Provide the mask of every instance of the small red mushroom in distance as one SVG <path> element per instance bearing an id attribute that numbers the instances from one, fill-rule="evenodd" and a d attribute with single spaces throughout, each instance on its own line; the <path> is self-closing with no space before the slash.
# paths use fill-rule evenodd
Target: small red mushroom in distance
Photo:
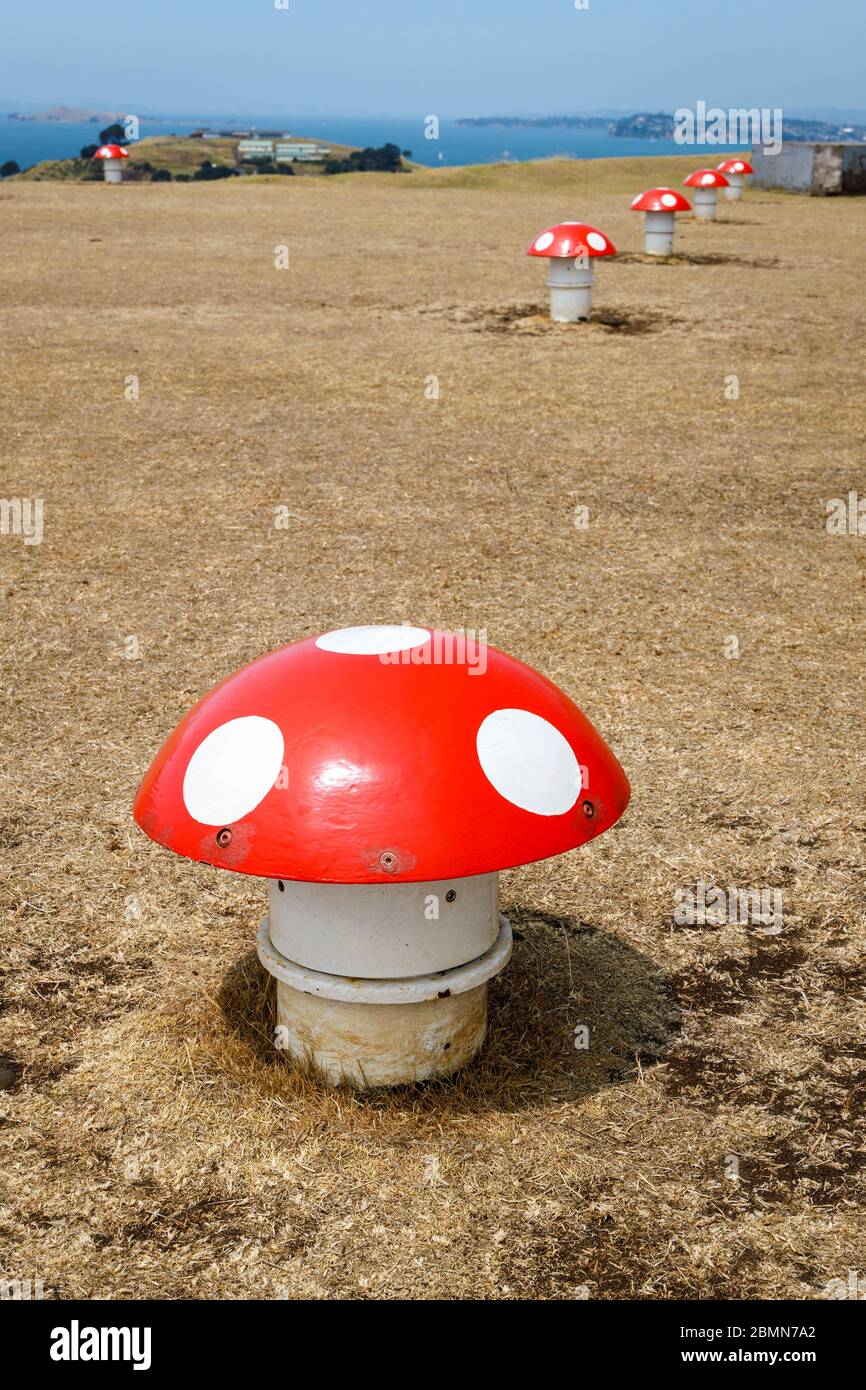
<path id="1" fill-rule="evenodd" d="M 527 250 L 527 255 L 549 259 L 550 317 L 554 322 L 582 322 L 590 319 L 593 279 L 593 258 L 616 255 L 616 249 L 604 233 L 586 223 L 566 222 L 541 232 Z"/>
<path id="2" fill-rule="evenodd" d="M 511 954 L 511 931 L 498 909 L 498 870 L 564 853 L 603 833 L 621 817 L 629 798 L 629 784 L 614 755 L 575 704 L 539 672 L 491 647 L 456 634 L 404 625 L 340 629 L 281 648 L 225 679 L 188 713 L 157 755 L 135 796 L 134 819 L 152 839 L 190 859 L 269 880 L 270 913 L 258 933 L 259 959 L 277 979 L 277 1043 L 333 1084 L 388 1085 L 451 1074 L 477 1054 L 486 1033 L 487 981 L 504 968 Z"/>
<path id="3" fill-rule="evenodd" d="M 727 178 L 729 186 L 725 189 L 725 198 L 729 200 L 740 200 L 743 194 L 746 177 L 753 175 L 755 171 L 749 162 L 739 157 L 732 157 L 724 160 L 717 166 L 717 170 Z"/>
<path id="4" fill-rule="evenodd" d="M 128 152 L 122 147 L 116 144 L 106 144 L 99 147 L 93 155 L 93 159 L 103 161 L 104 181 L 112 183 L 122 183 L 122 161 L 128 158 Z"/>
<path id="5" fill-rule="evenodd" d="M 693 189 L 694 211 L 696 218 L 703 220 L 714 220 L 716 216 L 718 189 L 729 187 L 727 178 L 717 170 L 708 168 L 698 170 L 689 175 L 684 181 L 685 186 Z"/>
<path id="6" fill-rule="evenodd" d="M 691 205 L 685 197 L 676 190 L 664 186 L 649 190 L 638 196 L 631 202 L 631 210 L 645 213 L 645 252 L 650 255 L 671 256 L 675 227 L 675 213 L 682 211 L 691 211 Z"/>

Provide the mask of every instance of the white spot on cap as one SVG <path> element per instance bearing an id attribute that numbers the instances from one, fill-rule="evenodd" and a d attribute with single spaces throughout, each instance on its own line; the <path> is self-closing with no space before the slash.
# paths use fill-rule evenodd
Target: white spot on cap
<path id="1" fill-rule="evenodd" d="M 661 195 L 660 202 L 667 208 L 676 207 L 677 201 L 676 195 L 672 193 L 665 193 Z"/>
<path id="2" fill-rule="evenodd" d="M 593 249 L 599 251 L 605 250 L 607 246 L 606 238 L 601 234 L 595 231 L 590 231 L 587 235 L 586 240 L 588 245 Z"/>
<path id="3" fill-rule="evenodd" d="M 743 163 L 737 160 L 733 166 L 734 172 L 742 172 L 745 167 Z"/>
<path id="4" fill-rule="evenodd" d="M 429 630 L 407 625 L 369 625 L 336 630 L 316 638 L 316 646 L 322 650 L 336 653 L 356 655 L 377 655 L 411 649 L 424 644 L 431 636 Z"/>
<path id="5" fill-rule="evenodd" d="M 551 246 L 554 241 L 554 234 L 548 231 L 541 234 L 536 240 L 533 248 L 537 251 L 545 251 Z"/>
<path id="6" fill-rule="evenodd" d="M 523 709 L 499 709 L 486 717 L 479 728 L 476 737 L 477 752 L 484 774 L 502 797 L 522 809 L 539 815 L 552 816 L 563 814 L 574 806 L 582 786 L 581 769 L 572 748 L 563 735 L 546 719 Z"/>
<path id="7" fill-rule="evenodd" d="M 637 195 L 633 200 L 631 205 L 633 209 L 636 205 L 640 202 L 643 195 Z"/>
<path id="8" fill-rule="evenodd" d="M 284 739 L 279 726 L 269 719 L 257 716 L 246 716 L 231 720 L 213 730 L 194 752 L 187 767 L 183 783 L 183 799 L 190 816 L 199 823 L 210 826 L 226 826 L 246 816 L 257 807 L 274 784 L 280 772 L 284 753 Z"/>
<path id="9" fill-rule="evenodd" d="M 701 177 L 701 182 L 703 186 L 712 185 L 715 183 L 715 175 L 712 173 L 706 173 Z"/>

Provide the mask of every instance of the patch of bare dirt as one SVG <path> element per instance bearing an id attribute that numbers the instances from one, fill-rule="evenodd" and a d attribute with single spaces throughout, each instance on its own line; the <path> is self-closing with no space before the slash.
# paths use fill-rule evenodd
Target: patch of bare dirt
<path id="1" fill-rule="evenodd" d="M 779 257 L 752 257 L 722 252 L 705 253 L 677 251 L 669 256 L 658 256 L 637 252 L 618 252 L 616 259 L 618 263 L 627 264 L 653 265 L 670 267 L 679 265 L 698 266 L 742 266 L 760 269 L 776 269 L 781 267 Z"/>
<path id="2" fill-rule="evenodd" d="M 431 306 L 418 312 L 441 318 L 474 332 L 506 333 L 511 332 L 530 335 L 603 331 L 631 335 L 636 335 L 654 332 L 680 321 L 674 316 L 651 310 L 632 311 L 594 306 L 589 322 L 571 324 L 552 321 L 546 306 L 536 303 L 516 303 L 497 306 L 454 306 L 450 308 Z"/>

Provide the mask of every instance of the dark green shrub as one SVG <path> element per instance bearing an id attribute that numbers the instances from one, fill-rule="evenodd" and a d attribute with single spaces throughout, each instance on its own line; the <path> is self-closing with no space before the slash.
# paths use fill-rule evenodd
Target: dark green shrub
<path id="1" fill-rule="evenodd" d="M 125 146 L 129 143 L 124 126 L 120 122 L 116 122 L 103 129 L 100 133 L 99 139 L 101 144 L 116 144 L 121 146 Z"/>
<path id="2" fill-rule="evenodd" d="M 346 159 L 332 159 L 325 162 L 323 172 L 330 175 L 339 173 L 372 171 L 387 172 L 397 172 L 403 169 L 400 148 L 391 142 L 377 148 L 369 147 L 359 151 L 353 151 Z"/>
<path id="3" fill-rule="evenodd" d="M 231 168 L 223 165 L 217 165 L 210 161 L 204 161 L 192 177 L 196 181 L 207 181 L 232 177 L 234 172 Z"/>

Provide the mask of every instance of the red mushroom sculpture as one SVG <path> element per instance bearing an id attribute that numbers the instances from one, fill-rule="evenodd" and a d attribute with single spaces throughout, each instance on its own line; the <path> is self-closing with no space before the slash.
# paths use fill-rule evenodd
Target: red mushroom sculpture
<path id="1" fill-rule="evenodd" d="M 586 223 L 566 222 L 541 232 L 527 250 L 527 255 L 549 259 L 550 312 L 554 322 L 582 322 L 590 319 L 593 279 L 593 258 L 616 255 L 616 249 L 604 233 Z"/>
<path id="2" fill-rule="evenodd" d="M 122 183 L 122 161 L 128 158 L 128 152 L 122 147 L 116 144 L 106 144 L 99 147 L 93 156 L 94 160 L 103 160 L 104 180 L 111 183 Z"/>
<path id="3" fill-rule="evenodd" d="M 671 256 L 675 227 L 675 213 L 682 211 L 691 211 L 691 206 L 687 199 L 676 190 L 666 187 L 659 187 L 647 191 L 635 198 L 631 205 L 631 210 L 645 213 L 645 252 L 650 255 Z"/>
<path id="4" fill-rule="evenodd" d="M 714 220 L 716 216 L 718 190 L 729 186 L 725 175 L 714 169 L 700 169 L 689 175 L 684 181 L 685 186 L 693 189 L 694 211 L 696 218 L 703 220 Z"/>
<path id="5" fill-rule="evenodd" d="M 187 858 L 269 880 L 270 913 L 258 934 L 259 959 L 277 980 L 278 1043 L 333 1084 L 389 1085 L 453 1073 L 478 1052 L 486 1034 L 487 982 L 505 967 L 511 952 L 511 929 L 498 910 L 498 870 L 563 853 L 604 832 L 620 818 L 629 798 L 629 783 L 611 751 L 573 701 L 537 671 L 491 647 L 477 648 L 474 658 L 462 637 L 425 628 L 376 626 L 339 630 L 283 647 L 227 678 L 200 701 L 172 733 L 143 779 L 134 802 L 134 819 L 151 838 Z"/>
<path id="6" fill-rule="evenodd" d="M 750 163 L 740 157 L 733 157 L 724 160 L 717 166 L 717 170 L 723 174 L 728 181 L 728 186 L 725 190 L 725 198 L 729 200 L 741 200 L 745 185 L 745 178 L 754 174 L 754 170 Z"/>

